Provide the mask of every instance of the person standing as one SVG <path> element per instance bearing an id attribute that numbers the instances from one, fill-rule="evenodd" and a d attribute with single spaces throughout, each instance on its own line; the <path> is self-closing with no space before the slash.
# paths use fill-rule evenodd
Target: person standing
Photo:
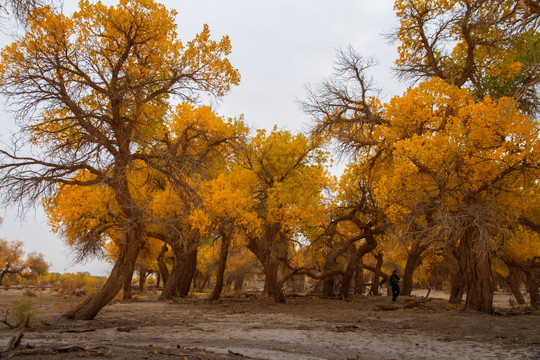
<path id="1" fill-rule="evenodd" d="M 395 302 L 400 293 L 400 289 L 399 284 L 400 278 L 397 274 L 397 270 L 394 270 L 389 278 L 389 282 L 391 286 L 392 292 L 392 301 Z"/>

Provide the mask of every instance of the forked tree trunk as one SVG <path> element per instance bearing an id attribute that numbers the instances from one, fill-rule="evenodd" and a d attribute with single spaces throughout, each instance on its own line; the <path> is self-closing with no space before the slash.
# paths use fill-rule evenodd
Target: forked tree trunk
<path id="1" fill-rule="evenodd" d="M 191 285 L 196 268 L 197 260 L 197 246 L 195 243 L 191 242 L 185 246 L 178 241 L 172 245 L 174 256 L 174 265 L 168 279 L 160 296 L 160 299 L 172 299 L 178 297 L 184 297 L 188 296 Z"/>
<path id="2" fill-rule="evenodd" d="M 495 286 L 491 266 L 491 260 L 489 254 L 478 253 L 473 247 L 474 235 L 473 231 L 469 230 L 464 235 L 458 247 L 460 266 L 464 274 L 466 297 L 464 309 L 478 311 L 490 314 L 493 313 L 493 297 Z"/>
<path id="3" fill-rule="evenodd" d="M 71 319 L 88 320 L 92 320 L 101 310 L 105 306 L 113 299 L 120 290 L 126 281 L 127 277 L 132 275 L 142 241 L 143 227 L 139 226 L 129 230 L 126 236 L 125 243 L 105 284 L 93 294 L 89 296 L 81 303 L 71 310 L 62 315 Z"/>
<path id="4" fill-rule="evenodd" d="M 208 299 L 210 301 L 216 300 L 220 297 L 222 290 L 223 286 L 224 274 L 226 267 L 227 260 L 231 239 L 230 234 L 225 231 L 221 231 L 221 241 L 220 255 L 217 269 L 216 278 L 216 283 L 213 290 Z"/>

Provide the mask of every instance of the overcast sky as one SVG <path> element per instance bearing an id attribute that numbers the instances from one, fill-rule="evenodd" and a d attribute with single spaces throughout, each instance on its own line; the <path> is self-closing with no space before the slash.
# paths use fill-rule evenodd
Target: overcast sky
<path id="1" fill-rule="evenodd" d="M 398 25 L 393 10 L 393 0 L 368 1 L 364 0 L 253 0 L 161 0 L 167 7 L 176 9 L 179 36 L 184 43 L 191 40 L 196 33 L 200 32 L 204 24 L 208 24 L 214 39 L 228 34 L 232 43 L 231 63 L 240 71 L 242 78 L 241 83 L 215 107 L 221 115 L 236 117 L 243 113 L 249 127 L 271 129 L 276 125 L 281 129 L 297 132 L 306 130 L 311 120 L 300 110 L 297 100 L 305 99 L 305 85 L 314 85 L 331 75 L 336 49 L 352 45 L 362 56 L 373 56 L 378 64 L 371 72 L 384 101 L 403 91 L 405 86 L 393 77 L 391 70 L 396 56 L 395 45 L 388 44 L 382 35 L 390 31 Z M 93 261 L 86 264 L 74 264 L 69 250 L 57 236 L 49 231 L 43 211 L 39 207 L 35 212 L 31 212 L 22 220 L 18 218 L 15 209 L 5 209 L 1 215 L 5 219 L 0 229 L 0 237 L 10 240 L 22 240 L 26 252 L 37 251 L 43 253 L 47 261 L 52 264 L 50 271 L 59 272 L 89 271 L 96 275 L 107 275 L 112 266 L 102 261 Z M 0 141 L 7 141 L 15 126 L 10 116 L 3 113 L 0 128 Z M 65 0 L 64 12 L 68 14 L 75 10 L 77 1 Z M 113 1 L 103 1 L 109 5 Z"/>

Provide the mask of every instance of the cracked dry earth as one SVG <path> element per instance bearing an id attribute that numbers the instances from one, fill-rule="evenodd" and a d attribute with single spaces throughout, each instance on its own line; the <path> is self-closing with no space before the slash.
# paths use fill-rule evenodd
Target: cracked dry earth
<path id="1" fill-rule="evenodd" d="M 78 302 L 80 298 L 65 297 L 49 290 L 36 292 L 33 302 L 38 309 L 38 316 L 31 322 L 32 328 L 25 331 L 19 349 L 1 355 L 18 359 L 190 359 L 291 359 L 302 360 L 337 359 L 540 359 L 540 315 L 494 316 L 460 311 L 457 307 L 449 306 L 444 299 L 434 299 L 413 310 L 383 311 L 378 307 L 391 305 L 391 301 L 387 296 L 375 297 L 358 296 L 346 301 L 308 297 L 289 297 L 287 304 L 275 304 L 268 299 L 226 298 L 216 303 L 208 303 L 202 300 L 188 299 L 171 302 L 157 300 L 158 293 L 148 292 L 138 294 L 129 302 L 116 301 L 106 307 L 93 321 L 71 321 L 59 318 L 59 314 Z M 1 290 L 0 305 L 4 308 L 12 306 L 21 298 L 23 290 Z M 4 348 L 17 330 L 0 324 L 0 348 Z M 412 299 L 403 297 L 397 303 L 405 304 Z"/>

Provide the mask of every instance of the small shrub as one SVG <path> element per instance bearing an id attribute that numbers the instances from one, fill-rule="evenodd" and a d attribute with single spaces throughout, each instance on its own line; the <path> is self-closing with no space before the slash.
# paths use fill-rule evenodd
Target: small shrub
<path id="1" fill-rule="evenodd" d="M 23 296 L 22 300 L 17 303 L 15 309 L 15 317 L 20 327 L 21 326 L 27 328 L 29 327 L 30 321 L 37 313 L 35 306 L 31 298 L 27 296 Z"/>

